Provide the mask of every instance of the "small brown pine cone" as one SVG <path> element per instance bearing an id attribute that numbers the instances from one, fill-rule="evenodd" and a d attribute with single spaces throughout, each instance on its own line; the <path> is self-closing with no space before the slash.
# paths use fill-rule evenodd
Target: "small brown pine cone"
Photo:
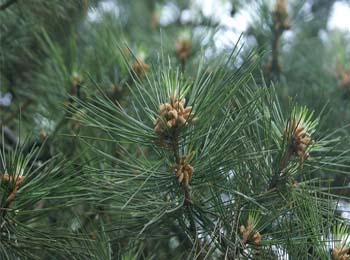
<path id="1" fill-rule="evenodd" d="M 252 235 L 252 240 L 253 244 L 258 245 L 259 245 L 262 239 L 262 237 L 260 233 L 259 232 L 255 232 L 253 236 Z"/>

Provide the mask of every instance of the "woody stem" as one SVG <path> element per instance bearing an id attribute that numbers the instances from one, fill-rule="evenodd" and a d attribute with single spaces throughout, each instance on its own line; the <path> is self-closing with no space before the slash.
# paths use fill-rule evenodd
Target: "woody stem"
<path id="1" fill-rule="evenodd" d="M 274 29 L 274 34 L 272 42 L 272 65 L 271 69 L 278 77 L 279 73 L 279 62 L 278 58 L 279 54 L 279 43 L 280 35 L 281 35 L 279 31 L 275 30 Z"/>
<path id="2" fill-rule="evenodd" d="M 182 59 L 181 62 L 181 72 L 184 73 L 185 71 L 186 62 L 185 59 Z"/>
<path id="3" fill-rule="evenodd" d="M 269 190 L 275 189 L 278 183 L 279 179 L 278 179 L 280 174 L 287 166 L 292 156 L 293 152 L 293 150 L 291 146 L 290 146 L 287 151 L 283 158 L 280 166 L 276 172 L 275 173 L 273 177 L 269 186 Z"/>
<path id="4" fill-rule="evenodd" d="M 178 140 L 179 136 L 177 135 L 179 135 L 177 129 L 174 129 L 172 135 L 172 143 L 171 143 L 174 156 L 176 164 L 179 165 L 180 163 L 179 147 Z"/>
<path id="5" fill-rule="evenodd" d="M 7 198 L 4 206 L 0 208 L 0 216 L 3 221 L 1 224 L 0 229 L 1 230 L 4 225 L 5 221 L 4 219 L 7 213 L 10 208 L 10 206 L 12 202 L 15 198 L 16 194 L 18 190 L 18 187 L 17 184 Z"/>
<path id="6" fill-rule="evenodd" d="M 197 246 L 197 258 L 195 259 L 202 259 L 203 249 L 202 251 L 202 246 L 198 238 L 197 230 L 195 220 L 192 213 L 192 202 L 191 198 L 189 185 L 188 185 L 185 180 L 182 184 L 183 186 L 185 199 L 184 202 L 184 206 L 187 212 L 189 223 L 189 230 Z M 181 162 L 180 158 L 179 143 L 179 136 L 178 129 L 173 129 L 171 146 L 176 164 L 179 168 Z"/>

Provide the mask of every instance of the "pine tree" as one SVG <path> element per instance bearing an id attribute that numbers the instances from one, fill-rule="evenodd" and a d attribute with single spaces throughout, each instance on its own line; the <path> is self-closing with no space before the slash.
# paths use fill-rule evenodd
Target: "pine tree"
<path id="1" fill-rule="evenodd" d="M 334 1 L 316 1 L 312 4 L 313 20 L 307 21 L 303 2 L 278 0 L 271 2 L 231 1 L 234 12 L 252 5 L 258 9 L 253 26 L 229 50 L 216 48 L 215 37 L 219 23 L 200 13 L 186 23 L 179 14 L 191 5 L 185 1 L 164 2 L 160 1 L 35 1 L 8 0 L 0 2 L 1 30 L 1 71 L 0 122 L 2 131 L 0 158 L 0 259 L 342 259 L 350 258 L 349 220 L 344 218 L 340 206 L 349 201 L 348 175 L 350 171 L 349 132 L 349 86 L 347 33 L 330 32 L 326 44 L 317 35 L 325 29 L 329 8 Z M 167 8 L 173 12 L 165 23 L 161 18 Z M 254 37 L 254 44 L 241 47 L 248 37 Z M 288 30 L 295 34 L 290 42 L 284 36 Z"/>

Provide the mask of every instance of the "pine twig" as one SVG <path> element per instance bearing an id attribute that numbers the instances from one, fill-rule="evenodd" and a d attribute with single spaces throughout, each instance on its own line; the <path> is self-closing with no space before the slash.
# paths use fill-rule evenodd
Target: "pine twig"
<path id="1" fill-rule="evenodd" d="M 185 72 L 186 62 L 185 60 L 181 60 L 181 71 L 184 75 Z"/>
<path id="2" fill-rule="evenodd" d="M 272 190 L 275 189 L 278 183 L 279 179 L 279 174 L 286 168 L 288 164 L 291 159 L 293 152 L 292 148 L 290 146 L 287 151 L 287 152 L 283 158 L 281 165 L 278 169 L 274 174 L 274 176 L 273 176 L 270 184 L 268 190 Z"/>
<path id="3" fill-rule="evenodd" d="M 0 213 L 1 219 L 5 219 L 4 218 L 9 210 L 10 206 L 14 200 L 16 196 L 18 190 L 20 186 L 24 179 L 24 176 L 10 176 L 6 173 L 4 173 L 1 177 L 1 182 L 5 182 L 9 183 L 14 181 L 15 182 L 15 186 L 7 197 L 4 206 L 0 208 Z M 5 221 L 2 222 L 0 229 L 4 226 Z"/>
<path id="4" fill-rule="evenodd" d="M 279 77 L 281 70 L 281 66 L 279 62 L 279 44 L 280 38 L 283 32 L 282 30 L 274 30 L 272 42 L 272 53 L 271 68 L 271 72 L 275 74 L 278 78 Z"/>
<path id="5" fill-rule="evenodd" d="M 189 230 L 191 233 L 193 238 L 196 245 L 196 255 L 197 255 L 196 259 L 204 259 L 203 253 L 204 251 L 202 247 L 201 243 L 198 237 L 198 234 L 196 225 L 195 220 L 192 213 L 192 201 L 190 192 L 190 188 L 187 182 L 186 181 L 182 182 L 182 183 L 184 191 L 184 206 L 186 209 L 188 217 L 189 223 L 190 223 Z M 175 161 L 178 166 L 181 164 L 179 149 L 178 137 L 179 137 L 177 129 L 175 128 L 172 133 L 172 140 L 171 144 L 174 155 Z"/>

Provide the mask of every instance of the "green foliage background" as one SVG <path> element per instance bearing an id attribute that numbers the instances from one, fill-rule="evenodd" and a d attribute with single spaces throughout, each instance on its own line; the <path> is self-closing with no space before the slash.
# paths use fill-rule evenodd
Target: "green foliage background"
<path id="1" fill-rule="evenodd" d="M 0 49 L 1 53 L 0 94 L 10 93 L 13 98 L 9 105 L 0 105 L 1 144 L 0 161 L 0 259 L 342 259 L 334 256 L 342 247 L 349 251 L 349 220 L 341 206 L 349 203 L 350 152 L 349 147 L 350 99 L 339 85 L 336 64 L 341 63 L 345 71 L 350 65 L 350 31 L 327 30 L 327 21 L 334 1 L 290 1 L 287 8 L 292 37 L 282 36 L 279 42 L 279 61 L 282 69 L 278 75 L 265 74 L 270 57 L 274 23 L 272 16 L 275 1 L 219 1 L 230 5 L 232 18 L 247 7 L 255 10 L 252 24 L 232 46 L 220 47 L 216 41 L 218 33 L 224 26 L 214 19 L 204 15 L 196 1 L 120 1 L 76 0 L 69 1 L 19 0 L 2 0 L 0 4 Z M 154 131 L 154 123 L 157 119 L 164 120 L 159 114 L 159 106 L 170 101 L 171 97 L 186 100 L 186 107 L 193 106 L 189 118 L 183 126 L 173 128 L 167 127 L 162 137 Z M 303 155 L 297 154 L 297 147 L 292 145 L 297 129 L 288 128 L 296 117 L 299 121 L 296 127 L 304 127 L 314 141 L 302 149 Z M 187 163 L 193 167 L 194 173 L 188 185 L 179 182 L 176 172 L 181 157 L 188 159 Z M 178 47 L 183 39 L 191 44 L 185 60 L 180 60 Z M 190 8 L 196 12 L 188 23 L 181 20 L 181 13 Z M 168 7 L 172 10 L 170 23 L 162 23 L 160 18 Z M 244 241 L 243 227 L 252 227 L 249 239 Z M 261 241 L 254 243 L 253 234 L 261 235 Z M 21 184 L 17 185 L 20 176 L 24 176 Z M 305 5 L 312 6 L 305 12 Z M 14 201 L 8 201 L 13 193 Z"/>

